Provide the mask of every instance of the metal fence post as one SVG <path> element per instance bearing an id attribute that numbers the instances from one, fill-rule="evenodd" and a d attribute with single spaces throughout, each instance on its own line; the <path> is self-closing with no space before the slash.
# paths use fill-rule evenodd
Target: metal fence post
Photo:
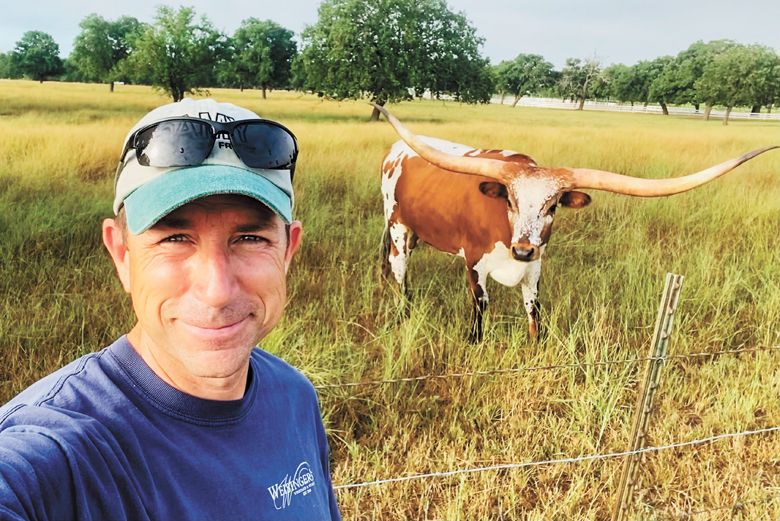
<path id="1" fill-rule="evenodd" d="M 638 395 L 634 417 L 629 451 L 637 451 L 645 446 L 647 428 L 651 411 L 653 396 L 659 384 L 661 370 L 668 351 L 668 345 L 673 323 L 674 312 L 677 306 L 684 276 L 667 273 L 665 286 L 659 308 L 643 382 Z M 635 482 L 637 468 L 641 455 L 632 454 L 626 457 L 618 490 L 618 500 L 612 520 L 617 521 L 623 521 L 626 517 Z"/>

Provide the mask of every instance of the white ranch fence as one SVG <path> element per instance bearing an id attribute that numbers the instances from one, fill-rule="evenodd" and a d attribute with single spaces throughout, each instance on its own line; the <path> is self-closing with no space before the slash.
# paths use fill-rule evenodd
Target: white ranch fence
<path id="1" fill-rule="evenodd" d="M 634 104 L 603 101 L 589 101 L 584 103 L 584 110 L 608 111 L 653 114 L 663 114 L 662 108 L 656 104 L 645 105 L 641 103 Z M 579 101 L 563 100 L 559 98 L 548 98 L 522 97 L 516 106 L 577 110 Z M 780 121 L 780 112 L 766 113 L 768 112 L 754 113 L 732 111 L 729 117 L 731 119 L 763 120 Z M 669 114 L 704 118 L 704 110 L 697 110 L 692 107 L 680 107 L 668 106 Z M 711 119 L 722 119 L 725 115 L 725 111 L 713 109 L 710 114 Z M 514 97 L 508 94 L 503 101 L 503 105 L 512 105 Z M 492 98 L 491 103 L 502 104 L 501 98 L 497 96 Z"/>

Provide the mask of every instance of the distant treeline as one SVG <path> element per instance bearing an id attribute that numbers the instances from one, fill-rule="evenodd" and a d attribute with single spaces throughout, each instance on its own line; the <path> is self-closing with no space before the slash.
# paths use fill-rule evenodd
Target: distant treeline
<path id="1" fill-rule="evenodd" d="M 780 104 L 780 56 L 775 49 L 759 45 L 745 45 L 729 40 L 696 42 L 675 56 L 665 56 L 631 65 L 616 64 L 605 67 L 596 59 L 569 58 L 560 71 L 540 55 L 520 53 L 515 59 L 493 65 L 480 54 L 483 41 L 464 14 L 451 11 L 445 0 L 324 0 L 319 8 L 318 21 L 305 29 L 297 42 L 293 32 L 270 20 L 245 19 L 231 37 L 219 32 L 205 16 L 198 17 L 192 8 L 159 7 L 152 25 L 128 16 L 109 21 L 93 13 L 82 20 L 70 56 L 61 61 L 58 45 L 49 33 L 28 30 L 9 53 L 0 53 L 0 77 L 108 83 L 112 91 L 116 82 L 151 84 L 178 100 L 187 93 L 210 87 L 259 88 L 264 98 L 272 89 L 291 89 L 314 92 L 334 99 L 367 98 L 380 104 L 418 97 L 449 98 L 470 103 L 487 103 L 493 95 L 512 96 L 515 104 L 524 95 L 555 96 L 579 101 L 580 109 L 587 99 L 611 99 L 623 102 L 660 104 L 665 113 L 669 104 L 703 106 L 706 116 L 714 104 L 726 108 L 749 107 L 754 113 Z"/>

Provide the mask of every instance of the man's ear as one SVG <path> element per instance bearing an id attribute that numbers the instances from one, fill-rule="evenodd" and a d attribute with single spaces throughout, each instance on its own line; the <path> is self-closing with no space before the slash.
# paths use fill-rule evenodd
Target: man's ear
<path id="1" fill-rule="evenodd" d="M 496 182 L 482 182 L 479 186 L 480 191 L 485 195 L 489 197 L 496 198 L 503 198 L 507 200 L 508 196 L 506 188 L 503 184 Z"/>
<path id="2" fill-rule="evenodd" d="M 103 221 L 102 228 L 102 234 L 103 242 L 111 257 L 115 265 L 119 279 L 125 291 L 130 292 L 129 252 L 126 246 L 122 228 L 118 224 L 115 219 L 108 218 Z"/>
<path id="3" fill-rule="evenodd" d="M 292 221 L 289 226 L 289 239 L 287 245 L 287 249 L 285 253 L 285 272 L 288 271 L 293 257 L 300 246 L 302 238 L 302 225 L 300 221 Z"/>
<path id="4" fill-rule="evenodd" d="M 564 192 L 559 201 L 559 204 L 565 207 L 576 209 L 582 208 L 590 204 L 591 198 L 588 194 L 576 191 L 571 191 L 569 192 Z"/>

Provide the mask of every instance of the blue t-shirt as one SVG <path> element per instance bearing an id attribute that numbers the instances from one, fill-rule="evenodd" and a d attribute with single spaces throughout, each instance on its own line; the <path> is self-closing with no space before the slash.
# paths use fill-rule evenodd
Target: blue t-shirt
<path id="1" fill-rule="evenodd" d="M 327 443 L 314 388 L 302 374 L 283 361 L 257 348 L 251 354 L 247 389 L 242 400 L 213 402 L 182 393 L 158 378 L 123 336 L 105 350 L 85 356 L 39 381 L 0 408 L 0 519 L 52 520 L 340 520 L 330 478 Z"/>

